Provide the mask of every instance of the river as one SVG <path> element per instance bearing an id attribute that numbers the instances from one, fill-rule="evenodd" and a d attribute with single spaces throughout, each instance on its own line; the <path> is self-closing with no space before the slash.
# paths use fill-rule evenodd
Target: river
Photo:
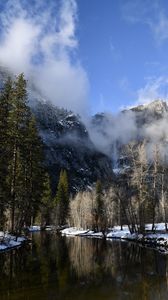
<path id="1" fill-rule="evenodd" d="M 0 300 L 47 300 L 116 300 L 120 299 L 137 300 L 164 300 L 168 299 L 168 256 L 163 255 L 154 250 L 144 248 L 132 243 L 114 240 L 105 242 L 99 239 L 94 239 L 75 237 L 60 237 L 50 232 L 32 233 L 32 244 L 27 245 L 23 248 L 16 249 L 12 251 L 4 253 L 0 253 Z"/>

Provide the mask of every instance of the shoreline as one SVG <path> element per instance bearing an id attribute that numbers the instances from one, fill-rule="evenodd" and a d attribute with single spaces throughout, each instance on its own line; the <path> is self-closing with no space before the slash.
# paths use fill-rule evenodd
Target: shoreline
<path id="1" fill-rule="evenodd" d="M 161 233 L 156 231 L 163 230 L 163 223 L 157 224 L 158 226 L 158 230 L 157 230 L 157 228 L 155 233 L 149 232 L 145 233 L 144 235 L 135 233 L 131 235 L 128 229 L 128 226 L 123 226 L 123 230 L 119 229 L 119 226 L 114 226 L 114 228 L 108 230 L 108 233 L 106 233 L 106 240 L 112 240 L 117 239 L 122 241 L 133 242 L 138 244 L 143 247 L 146 247 L 154 249 L 160 252 L 160 253 L 168 255 L 168 234 L 166 231 Z M 72 227 L 61 230 L 61 234 L 65 236 L 77 236 L 91 238 L 96 238 L 103 239 L 103 234 L 100 232 L 95 232 L 88 229 L 89 230 L 78 229 L 74 227 Z M 150 227 L 150 224 L 148 224 L 147 227 Z"/>
<path id="2" fill-rule="evenodd" d="M 143 247 L 151 248 L 158 251 L 163 254 L 168 255 L 168 232 L 166 232 L 163 223 L 158 223 L 160 224 L 156 224 L 156 229 L 155 233 L 150 231 L 151 224 L 146 225 L 146 229 L 148 230 L 144 235 L 135 233 L 130 235 L 127 224 L 123 226 L 123 230 L 120 229 L 120 226 L 114 226 L 113 228 L 109 228 L 107 233 L 105 237 L 107 241 L 118 240 L 136 243 Z M 31 240 L 26 236 L 19 236 L 16 241 L 16 236 L 8 234 L 9 233 L 0 232 L 0 253 L 12 250 L 18 248 L 22 247 L 24 244 L 29 242 Z M 95 232 L 89 229 L 85 230 L 81 228 L 72 227 L 68 227 L 59 231 L 62 236 L 75 236 L 91 238 L 104 239 L 102 232 Z M 29 233 L 37 232 L 41 232 L 40 227 L 33 226 L 30 229 Z"/>
<path id="3" fill-rule="evenodd" d="M 18 236 L 16 240 L 16 236 L 8 233 L 6 232 L 0 231 L 0 253 L 12 250 L 24 246 L 24 244 L 30 242 L 30 238 L 26 235 Z M 27 228 L 27 233 L 31 234 L 32 233 L 37 232 L 41 232 L 42 231 L 41 226 L 37 225 L 34 225 Z M 51 227 L 52 226 L 48 226 L 47 225 L 46 230 L 52 230 Z"/>
<path id="4" fill-rule="evenodd" d="M 7 233 L 0 232 L 0 253 L 12 250 L 18 248 L 22 247 L 25 243 L 28 243 L 29 241 L 28 237 L 24 236 L 19 236 L 16 240 L 16 236 L 12 235 L 11 235 Z"/>

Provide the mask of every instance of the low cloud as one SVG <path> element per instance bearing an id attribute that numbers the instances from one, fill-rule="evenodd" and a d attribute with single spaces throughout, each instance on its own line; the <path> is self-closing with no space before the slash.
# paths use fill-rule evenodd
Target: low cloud
<path id="1" fill-rule="evenodd" d="M 137 137 L 137 127 L 135 118 L 135 114 L 131 111 L 125 111 L 124 113 L 120 113 L 116 115 L 112 115 L 111 113 L 108 113 L 97 115 L 95 121 L 91 120 L 90 122 L 87 122 L 87 128 L 89 132 L 91 139 L 98 150 L 107 155 L 114 160 L 118 159 L 117 158 L 117 153 L 118 149 L 117 148 L 119 144 L 121 145 L 125 144 L 129 142 Z"/>
<path id="2" fill-rule="evenodd" d="M 142 105 L 142 103 L 138 110 L 134 108 L 133 110 L 128 108 L 121 112 L 116 115 L 108 114 L 103 114 L 97 115 L 96 120 L 87 123 L 87 128 L 89 132 L 91 139 L 98 150 L 107 155 L 113 160 L 113 165 L 116 165 L 118 159 L 121 154 L 122 146 L 123 146 L 131 142 L 145 141 L 146 148 L 147 152 L 147 157 L 149 161 L 152 161 L 154 157 L 156 148 L 159 150 L 161 158 L 164 162 L 165 158 L 168 162 L 168 134 L 167 130 L 168 126 L 168 107 L 167 103 L 159 100 L 157 101 L 149 102 Z"/>
<path id="3" fill-rule="evenodd" d="M 6 67 L 15 74 L 23 72 L 29 80 L 35 83 L 36 87 L 46 99 L 51 100 L 53 104 L 63 107 L 83 115 L 88 109 L 88 92 L 89 86 L 87 74 L 80 62 L 78 55 L 78 40 L 76 36 L 76 25 L 78 21 L 78 17 L 77 4 L 75 0 L 50 0 L 46 1 L 36 0 L 30 2 L 26 0 L 6 0 L 2 5 L 0 15 L 0 65 Z M 137 138 L 139 134 L 139 128 L 137 128 L 136 117 L 135 113 L 131 111 L 127 111 L 118 115 L 104 114 L 103 120 L 95 125 L 91 120 L 85 119 L 85 123 L 87 127 L 92 141 L 97 149 L 115 159 L 117 155 L 118 144 L 125 144 Z M 139 22 L 147 25 L 153 34 L 156 40 L 163 41 L 168 38 L 168 18 L 165 12 L 161 10 L 156 1 L 145 0 L 145 1 L 136 0 L 134 1 L 125 1 L 123 7 L 123 15 L 126 20 L 133 23 Z M 137 104 L 149 103 L 149 102 L 159 98 L 168 99 L 168 89 L 167 91 L 168 78 L 164 77 L 148 79 L 145 87 L 137 91 Z M 166 129 L 168 126 L 167 116 L 163 120 L 154 122 L 143 128 L 143 133 L 145 138 L 150 139 L 151 144 L 160 142 L 160 138 L 164 135 L 167 140 L 167 134 Z M 128 79 L 124 77 L 121 83 L 121 87 L 126 90 L 130 89 Z M 116 50 L 111 43 L 111 51 Z M 103 108 L 103 96 L 101 96 L 101 104 Z"/>
<path id="4" fill-rule="evenodd" d="M 86 109 L 87 105 L 87 100 L 89 85 L 87 75 L 79 60 L 77 55 L 78 41 L 76 37 L 76 25 L 78 17 L 77 10 L 77 5 L 75 0 L 68 0 L 58 1 L 50 0 L 46 2 L 37 0 L 30 4 L 26 1 L 22 0 L 7 0 L 3 6 L 0 15 L 1 32 L 0 37 L 0 65 L 6 67 L 15 74 L 24 72 L 27 78 L 33 80 L 38 90 L 42 92 L 43 96 L 58 106 L 73 110 L 79 113 Z"/>

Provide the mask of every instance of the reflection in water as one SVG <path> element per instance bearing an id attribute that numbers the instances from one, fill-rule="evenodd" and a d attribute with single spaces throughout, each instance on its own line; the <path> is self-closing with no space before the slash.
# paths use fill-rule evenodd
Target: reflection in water
<path id="1" fill-rule="evenodd" d="M 88 283 L 98 286 L 100 291 L 100 284 L 105 288 L 106 286 L 109 290 L 110 285 L 113 289 L 112 293 L 113 297 L 108 299 L 167 299 L 167 276 L 166 272 L 167 258 L 157 253 L 157 252 L 138 247 L 137 245 L 130 243 L 115 241 L 107 242 L 105 245 L 102 240 L 90 239 L 90 240 L 78 238 L 72 239 L 72 238 L 68 240 L 69 252 L 71 264 L 78 277 Z"/>
<path id="2" fill-rule="evenodd" d="M 42 233 L 33 233 L 33 245 L 28 245 L 24 248 L 15 250 L 11 252 L 0 254 L 0 299 L 5 300 L 23 299 L 30 300 L 40 299 L 59 300 L 85 300 L 101 300 L 126 299 L 149 300 L 147 299 L 158 300 L 167 299 L 168 288 L 167 284 L 168 274 L 168 258 L 152 250 L 142 248 L 134 244 L 117 241 L 109 241 L 105 242 L 98 239 L 91 239 L 75 237 L 73 238 L 58 237 L 50 232 Z"/>

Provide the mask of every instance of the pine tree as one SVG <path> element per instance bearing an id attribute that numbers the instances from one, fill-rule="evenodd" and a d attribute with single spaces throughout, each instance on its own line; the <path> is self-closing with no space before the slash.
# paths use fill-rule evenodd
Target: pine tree
<path id="1" fill-rule="evenodd" d="M 9 168 L 10 178 L 9 177 L 10 185 L 10 196 L 11 218 L 11 231 L 14 231 L 15 227 L 15 211 L 17 207 L 17 199 L 19 202 L 19 190 L 21 177 L 20 175 L 22 168 L 21 169 L 22 159 L 22 147 L 24 144 L 24 133 L 26 126 L 27 116 L 29 113 L 29 109 L 27 104 L 26 81 L 23 74 L 19 75 L 14 83 L 12 94 L 11 108 L 9 112 L 9 132 L 10 144 L 11 160 L 9 164 Z"/>
<path id="2" fill-rule="evenodd" d="M 23 74 L 20 74 L 16 79 L 13 85 L 8 121 L 9 127 L 8 129 L 10 157 L 9 164 L 9 171 L 8 180 L 10 188 L 10 198 L 11 220 L 11 231 L 16 231 L 20 230 L 25 222 L 30 223 L 31 216 L 34 216 L 37 211 L 41 196 L 42 190 L 43 173 L 42 162 L 42 144 L 37 131 L 35 120 L 31 113 L 27 103 L 26 81 Z"/>
<path id="3" fill-rule="evenodd" d="M 24 174 L 25 196 L 25 201 L 24 205 L 25 205 L 27 209 L 25 221 L 28 225 L 33 222 L 35 218 L 39 208 L 43 191 L 43 183 L 45 180 L 44 170 L 43 163 L 43 147 L 42 142 L 38 134 L 38 130 L 37 130 L 35 118 L 31 114 L 27 127 L 27 132 L 25 133 L 24 152 Z"/>
<path id="4" fill-rule="evenodd" d="M 24 223 L 29 224 L 35 217 L 39 208 L 43 191 L 44 172 L 43 161 L 43 146 L 37 130 L 35 118 L 33 116 L 27 103 L 26 81 L 23 74 L 20 74 L 13 83 L 9 78 L 4 87 L 0 96 L 0 226 L 2 229 L 5 221 L 4 216 L 7 209 L 10 210 L 11 216 L 10 220 L 11 226 L 11 231 L 20 231 Z"/>
<path id="5" fill-rule="evenodd" d="M 69 209 L 69 193 L 68 180 L 67 173 L 65 170 L 61 170 L 58 184 L 57 191 L 55 199 L 56 207 L 56 212 L 57 210 L 56 216 L 57 220 L 55 221 L 59 224 L 57 225 L 65 225 L 67 217 L 68 217 Z"/>
<path id="6" fill-rule="evenodd" d="M 52 193 L 51 188 L 49 175 L 46 172 L 43 185 L 43 192 L 41 200 L 41 225 L 44 226 L 48 224 L 49 225 L 51 221 L 51 214 L 53 207 Z"/>
<path id="7" fill-rule="evenodd" d="M 5 83 L 3 91 L 1 92 L 0 99 L 0 229 L 3 229 L 3 227 L 5 220 L 4 213 L 6 208 L 8 204 L 7 200 L 9 196 L 9 193 L 7 181 L 8 170 L 9 152 L 9 148 L 8 127 L 8 121 L 9 109 L 12 93 L 12 82 L 10 78 L 9 77 L 6 83 Z"/>

